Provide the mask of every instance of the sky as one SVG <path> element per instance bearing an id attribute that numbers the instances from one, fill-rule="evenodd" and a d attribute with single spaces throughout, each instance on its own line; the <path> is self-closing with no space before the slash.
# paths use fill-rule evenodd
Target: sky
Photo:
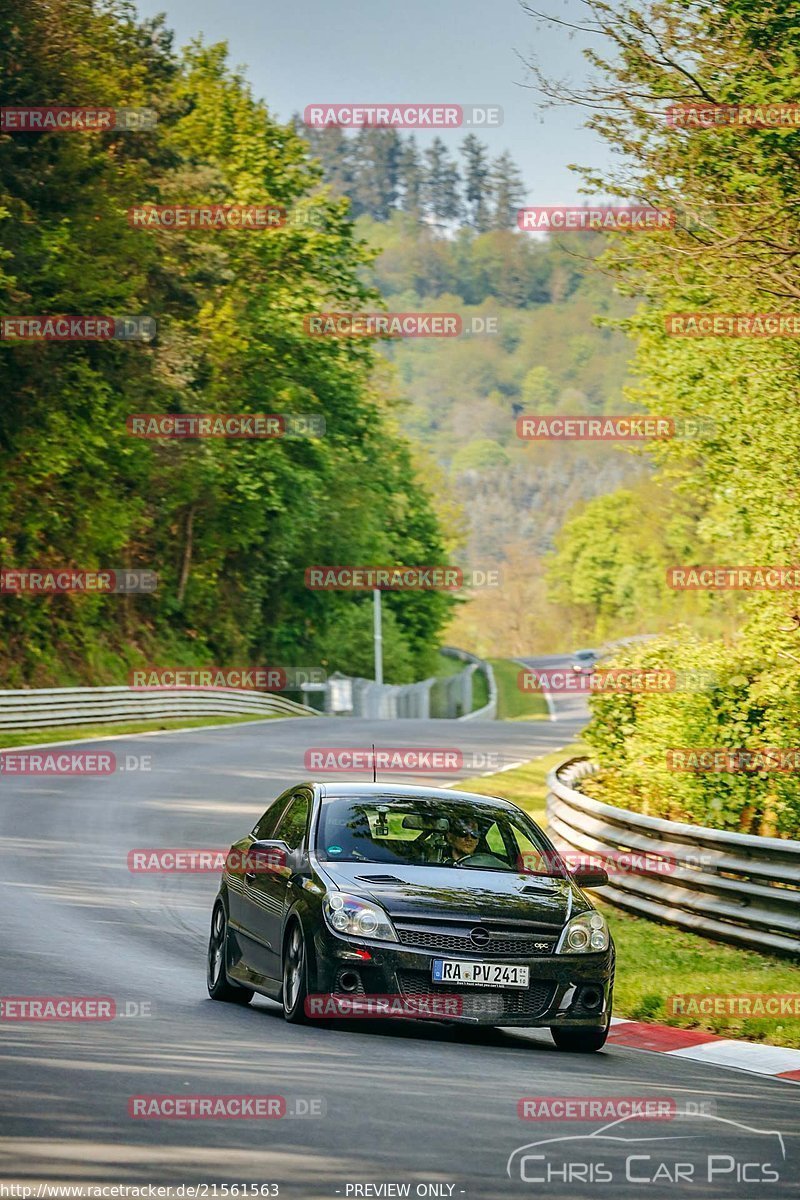
<path id="1" fill-rule="evenodd" d="M 587 114 L 579 109 L 546 109 L 539 103 L 523 60 L 535 55 L 551 76 L 576 83 L 586 78 L 588 67 L 580 52 L 587 41 L 565 29 L 539 23 L 523 11 L 517 0 L 387 0 L 245 0 L 136 0 L 141 15 L 164 12 L 180 46 L 201 32 L 209 42 L 228 41 L 234 66 L 244 66 L 256 96 L 264 100 L 275 117 L 283 121 L 312 103 L 385 102 L 499 105 L 503 110 L 503 125 L 478 132 L 494 155 L 509 150 L 523 172 L 529 204 L 546 205 L 573 204 L 578 198 L 579 177 L 567 168 L 571 161 L 595 167 L 607 164 L 611 155 L 603 142 L 582 126 Z M 581 0 L 539 0 L 547 10 L 562 19 L 580 20 Z M 454 152 L 464 136 L 464 130 L 442 130 L 440 135 Z M 423 146 L 431 135 L 418 138 Z"/>

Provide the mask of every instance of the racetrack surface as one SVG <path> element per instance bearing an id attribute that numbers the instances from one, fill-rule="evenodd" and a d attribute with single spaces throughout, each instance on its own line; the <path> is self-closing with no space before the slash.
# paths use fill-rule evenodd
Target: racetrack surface
<path id="1" fill-rule="evenodd" d="M 647 1185 L 647 1197 L 786 1197 L 798 1194 L 798 1101 L 800 1089 L 766 1078 L 616 1046 L 588 1057 L 558 1052 L 546 1031 L 476 1031 L 425 1023 L 332 1021 L 325 1027 L 289 1027 L 276 1004 L 257 998 L 250 1009 L 214 1003 L 205 994 L 205 954 L 215 875 L 133 875 L 126 866 L 129 849 L 145 847 L 226 847 L 250 828 L 271 797 L 309 774 L 302 764 L 307 746 L 460 747 L 468 755 L 493 751 L 507 764 L 548 752 L 573 738 L 582 722 L 375 722 L 311 718 L 104 740 L 80 746 L 152 758 L 151 770 L 124 770 L 102 779 L 0 775 L 2 996 L 113 996 L 120 1010 L 129 1002 L 151 1002 L 154 1014 L 100 1023 L 0 1023 L 2 1069 L 0 1179 L 170 1184 L 205 1182 L 278 1183 L 281 1197 L 354 1196 L 351 1184 L 395 1184 L 446 1184 L 440 1195 L 457 1197 L 554 1196 L 642 1197 L 646 1185 L 624 1181 L 626 1147 L 617 1142 L 583 1153 L 613 1164 L 614 1183 L 535 1184 L 505 1174 L 510 1153 L 539 1139 L 589 1133 L 605 1122 L 537 1123 L 518 1119 L 517 1102 L 525 1096 L 641 1096 L 716 1104 L 717 1118 L 783 1134 L 786 1156 L 778 1183 L 735 1182 L 739 1161 L 727 1178 Z M 135 1120 L 128 1117 L 128 1097 L 143 1094 L 269 1094 L 324 1103 L 324 1115 L 267 1120 Z M 732 1134 L 744 1162 L 775 1158 L 774 1138 L 717 1123 L 703 1144 L 729 1145 Z M 635 1136 L 665 1131 L 666 1122 L 636 1123 Z M 639 1160 L 639 1178 L 655 1166 Z M 663 1149 L 671 1163 L 683 1150 Z"/>

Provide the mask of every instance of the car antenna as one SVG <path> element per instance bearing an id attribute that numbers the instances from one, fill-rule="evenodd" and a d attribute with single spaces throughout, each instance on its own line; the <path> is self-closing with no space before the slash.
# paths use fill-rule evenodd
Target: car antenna
<path id="1" fill-rule="evenodd" d="M 375 745 L 372 742 L 372 757 L 373 779 L 373 783 L 377 782 L 376 775 Z"/>

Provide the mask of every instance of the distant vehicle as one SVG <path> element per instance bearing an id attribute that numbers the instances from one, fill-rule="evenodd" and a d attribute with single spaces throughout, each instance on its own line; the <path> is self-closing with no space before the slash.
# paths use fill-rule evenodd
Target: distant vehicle
<path id="1" fill-rule="evenodd" d="M 573 672 L 580 674 L 592 674 L 596 668 L 598 657 L 597 653 L 591 649 L 583 649 L 575 652 L 572 657 L 571 668 Z"/>
<path id="2" fill-rule="evenodd" d="M 213 999 L 247 1005 L 256 991 L 279 1002 L 288 1021 L 301 1022 L 319 1014 L 314 1005 L 323 997 L 447 998 L 447 1020 L 484 1025 L 549 1027 L 557 1048 L 590 1053 L 603 1047 L 611 1020 L 615 949 L 605 920 L 582 890 L 609 882 L 603 869 L 569 871 L 549 839 L 528 815 L 507 800 L 464 792 L 386 783 L 307 783 L 291 788 L 270 806 L 249 835 L 233 845 L 213 910 L 208 959 L 208 990 Z"/>

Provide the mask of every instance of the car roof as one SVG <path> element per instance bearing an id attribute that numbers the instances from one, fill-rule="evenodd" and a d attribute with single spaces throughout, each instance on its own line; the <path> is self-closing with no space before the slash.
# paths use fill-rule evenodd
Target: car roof
<path id="1" fill-rule="evenodd" d="M 423 785 L 395 783 L 391 780 L 380 780 L 376 782 L 353 782 L 344 780 L 336 783 L 328 781 L 310 781 L 307 785 L 317 790 L 322 798 L 336 797 L 371 798 L 379 798 L 388 796 L 438 799 L 444 801 L 451 800 L 492 801 L 507 804 L 512 803 L 501 796 L 489 796 L 456 789 L 431 787 Z"/>

